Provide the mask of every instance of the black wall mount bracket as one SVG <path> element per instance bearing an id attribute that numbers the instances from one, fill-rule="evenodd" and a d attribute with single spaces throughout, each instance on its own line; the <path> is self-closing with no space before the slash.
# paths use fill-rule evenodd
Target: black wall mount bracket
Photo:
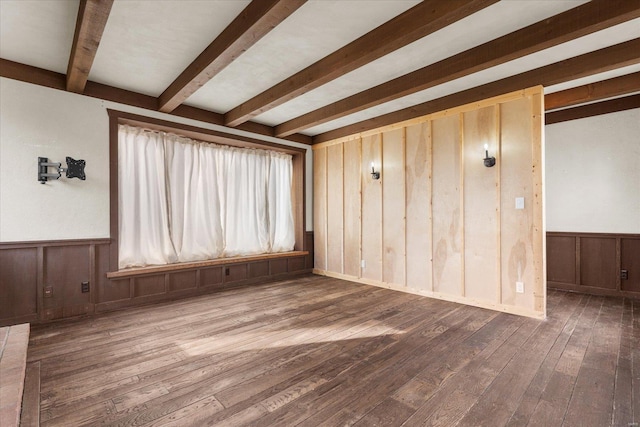
<path id="1" fill-rule="evenodd" d="M 42 184 L 46 183 L 49 180 L 58 180 L 64 171 L 67 178 L 77 178 L 85 181 L 86 177 L 84 170 L 86 163 L 84 160 L 76 160 L 70 157 L 66 157 L 67 168 L 62 168 L 61 163 L 53 162 L 49 162 L 48 157 L 38 157 L 38 181 Z M 50 167 L 55 168 L 53 173 L 48 171 Z"/>

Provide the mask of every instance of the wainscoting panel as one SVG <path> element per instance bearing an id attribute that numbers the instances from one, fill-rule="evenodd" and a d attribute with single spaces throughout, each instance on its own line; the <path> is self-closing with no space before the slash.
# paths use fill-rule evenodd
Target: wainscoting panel
<path id="1" fill-rule="evenodd" d="M 0 298 L 0 312 L 2 318 L 12 318 L 27 322 L 37 318 L 38 308 L 38 293 L 37 268 L 38 248 L 17 248 L 16 249 L 0 251 L 0 287 L 2 294 Z"/>
<path id="2" fill-rule="evenodd" d="M 178 272 L 169 274 L 169 291 L 176 291 L 189 289 L 193 289 L 197 287 L 197 271 L 190 271 Z"/>
<path id="3" fill-rule="evenodd" d="M 104 311 L 213 292 L 230 287 L 242 286 L 257 282 L 310 272 L 313 264 L 313 251 L 259 256 L 242 259 L 216 260 L 213 265 L 205 263 L 163 267 L 162 271 L 116 272 L 110 272 L 111 241 L 107 239 L 95 240 L 79 240 L 0 243 L 0 326 L 29 322 L 40 322 L 83 315 L 89 315 Z M 313 248 L 313 232 L 305 232 L 305 248 Z"/>
<path id="4" fill-rule="evenodd" d="M 613 295 L 633 297 L 640 297 L 640 235 L 631 234 L 574 233 L 570 232 L 547 232 L 547 279 L 548 287 L 603 295 Z M 625 279 L 622 271 L 626 271 Z"/>
<path id="5" fill-rule="evenodd" d="M 547 233 L 547 280 L 550 281 L 568 283 L 577 283 L 577 277 L 576 236 L 559 236 L 552 233 Z"/>
<path id="6" fill-rule="evenodd" d="M 621 280 L 621 289 L 624 291 L 640 293 L 640 238 L 629 238 L 621 237 L 621 268 L 627 271 L 627 280 Z"/>

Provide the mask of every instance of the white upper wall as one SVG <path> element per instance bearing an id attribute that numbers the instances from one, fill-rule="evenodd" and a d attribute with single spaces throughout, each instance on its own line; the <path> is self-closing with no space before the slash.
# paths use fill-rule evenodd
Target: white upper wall
<path id="1" fill-rule="evenodd" d="M 65 239 L 109 238 L 108 129 L 107 107 L 195 126 L 248 135 L 244 132 L 20 82 L 0 77 L 0 242 Z M 546 126 L 546 207 L 548 231 L 632 233 L 640 233 L 640 109 L 627 111 Z M 68 156 L 87 161 L 87 181 L 62 179 L 42 185 L 37 182 L 37 156 L 47 157 L 57 162 Z M 306 178 L 306 221 L 307 231 L 312 229 L 312 164 L 310 148 L 307 153 Z M 279 139 L 262 137 L 268 141 L 286 143 Z"/>
<path id="2" fill-rule="evenodd" d="M 618 233 L 640 233 L 640 109 L 626 111 L 559 123 L 546 126 L 546 197 L 547 231 Z"/>
<path id="3" fill-rule="evenodd" d="M 262 137 L 236 130 L 106 101 L 34 85 L 0 77 L 0 242 L 102 238 L 109 238 L 109 120 L 106 108 L 114 109 L 215 130 L 223 131 L 293 146 L 307 147 L 307 227 L 312 227 L 312 167 L 310 147 L 270 137 Z M 64 178 L 41 185 L 37 180 L 37 157 L 47 157 L 53 162 L 64 162 L 66 156 L 86 160 L 86 181 Z"/>

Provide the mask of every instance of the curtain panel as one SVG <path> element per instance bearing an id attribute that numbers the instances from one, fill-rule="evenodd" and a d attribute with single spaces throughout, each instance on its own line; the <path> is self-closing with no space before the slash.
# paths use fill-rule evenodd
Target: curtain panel
<path id="1" fill-rule="evenodd" d="M 125 125 L 119 125 L 119 268 L 185 262 L 264 253 L 292 251 L 295 243 L 291 193 L 292 177 L 292 155 L 272 151 L 231 147 L 197 141 L 170 133 L 159 132 Z"/>

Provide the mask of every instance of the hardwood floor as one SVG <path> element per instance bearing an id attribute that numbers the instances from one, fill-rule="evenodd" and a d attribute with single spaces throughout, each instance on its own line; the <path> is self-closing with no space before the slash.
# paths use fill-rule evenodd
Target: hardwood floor
<path id="1" fill-rule="evenodd" d="M 293 280 L 249 286 L 200 297 L 33 327 L 27 360 L 40 363 L 41 426 L 116 425 L 157 426 L 246 425 L 266 426 L 323 425 L 392 426 L 452 425 L 469 426 L 629 426 L 640 421 L 640 301 L 549 291 L 549 319 L 540 321 L 318 276 L 307 276 Z"/>

